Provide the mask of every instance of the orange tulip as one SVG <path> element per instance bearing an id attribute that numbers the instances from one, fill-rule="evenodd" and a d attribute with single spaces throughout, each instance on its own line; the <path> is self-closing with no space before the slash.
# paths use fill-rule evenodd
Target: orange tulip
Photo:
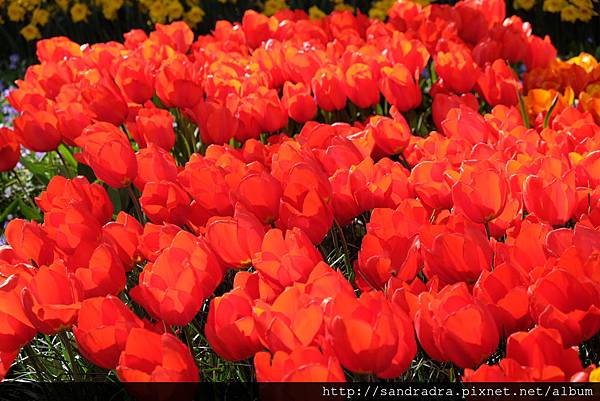
<path id="1" fill-rule="evenodd" d="M 344 86 L 346 95 L 357 107 L 364 109 L 379 103 L 380 95 L 376 80 L 371 69 L 368 65 L 360 63 L 351 64 L 346 70 L 345 75 Z"/>

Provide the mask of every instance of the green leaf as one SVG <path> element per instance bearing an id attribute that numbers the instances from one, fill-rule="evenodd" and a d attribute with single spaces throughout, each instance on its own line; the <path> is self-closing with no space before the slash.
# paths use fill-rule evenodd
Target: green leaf
<path id="1" fill-rule="evenodd" d="M 16 209 L 18 205 L 19 199 L 14 199 L 2 212 L 0 215 L 0 227 L 2 224 L 12 212 Z"/>
<path id="2" fill-rule="evenodd" d="M 21 199 L 19 199 L 21 198 L 17 199 L 19 205 L 19 209 L 27 219 L 32 220 L 38 221 L 41 220 L 41 215 L 39 211 L 37 209 L 33 208 Z"/>
<path id="3" fill-rule="evenodd" d="M 40 163 L 36 163 L 29 159 L 25 157 L 21 157 L 20 161 L 23 166 L 36 178 L 41 181 L 45 185 L 47 185 L 50 179 L 46 174 L 48 170 L 44 165 Z"/>

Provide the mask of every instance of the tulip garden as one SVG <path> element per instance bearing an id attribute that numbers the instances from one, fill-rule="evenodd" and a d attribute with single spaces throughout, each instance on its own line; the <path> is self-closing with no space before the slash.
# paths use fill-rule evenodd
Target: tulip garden
<path id="1" fill-rule="evenodd" d="M 462 0 L 454 4 L 422 4 L 401 0 L 391 5 L 384 20 L 345 10 L 311 17 L 304 11 L 281 10 L 269 16 L 248 10 L 239 21 L 218 20 L 209 34 L 196 35 L 184 21 L 155 25 L 149 33 L 136 28 L 124 34 L 122 40 L 82 45 L 62 36 L 37 41 L 37 58 L 7 97 L 17 114 L 11 125 L 0 128 L 0 172 L 20 180 L 15 169 L 26 167 L 43 188 L 30 199 L 13 199 L 29 214 L 16 216 L 1 210 L 3 230 L 0 252 L 0 376 L 3 380 L 160 382 L 233 381 L 283 382 L 400 381 L 409 382 L 600 381 L 600 223 L 600 65 L 591 53 L 560 58 L 551 38 L 533 35 L 531 24 L 507 14 L 504 0 Z M 57 161 L 53 171 L 32 163 L 30 156 Z"/>

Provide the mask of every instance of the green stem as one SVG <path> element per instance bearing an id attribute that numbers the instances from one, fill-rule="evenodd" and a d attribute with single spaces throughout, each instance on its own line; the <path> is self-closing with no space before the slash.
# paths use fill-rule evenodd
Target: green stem
<path id="1" fill-rule="evenodd" d="M 559 94 L 557 93 L 554 98 L 546 115 L 544 119 L 543 127 L 544 129 L 548 127 L 550 119 L 551 116 L 553 111 L 557 104 L 559 98 Z"/>
<path id="2" fill-rule="evenodd" d="M 75 381 L 81 381 L 81 376 L 79 371 L 79 367 L 76 362 L 71 343 L 65 332 L 59 332 L 58 336 L 60 340 L 65 347 L 71 367 L 72 374 Z"/>
<path id="3" fill-rule="evenodd" d="M 45 367 L 38 359 L 35 352 L 32 348 L 30 344 L 23 348 L 27 356 L 28 361 L 30 359 L 34 368 L 37 377 L 40 382 L 46 381 L 45 380 L 44 376 L 41 372 L 48 373 Z"/>
<path id="4" fill-rule="evenodd" d="M 528 118 L 523 99 L 521 93 L 518 88 L 516 90 L 517 92 L 519 108 L 522 119 L 525 126 L 528 130 L 530 127 L 529 118 Z"/>
<path id="5" fill-rule="evenodd" d="M 22 191 L 27 197 L 28 201 L 33 208 L 36 209 L 37 207 L 34 199 L 26 188 L 24 184 L 20 178 L 16 170 L 12 170 L 12 172 Z"/>

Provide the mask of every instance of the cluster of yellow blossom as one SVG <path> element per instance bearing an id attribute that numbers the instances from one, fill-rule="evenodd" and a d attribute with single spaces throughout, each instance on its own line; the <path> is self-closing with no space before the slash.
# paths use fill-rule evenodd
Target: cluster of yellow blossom
<path id="1" fill-rule="evenodd" d="M 561 95 L 561 99 L 568 105 L 573 104 L 576 98 L 578 106 L 581 110 L 589 112 L 598 123 L 600 123 L 600 63 L 591 55 L 587 53 L 582 53 L 565 61 L 557 59 L 546 67 L 534 69 L 524 75 L 524 85 L 530 95 L 535 95 L 535 103 L 543 107 L 543 103 L 549 105 L 557 93 Z"/>
<path id="2" fill-rule="evenodd" d="M 55 15 L 60 14 L 66 15 L 73 23 L 89 23 L 89 18 L 95 13 L 107 20 L 118 20 L 120 10 L 124 7 L 130 7 L 148 16 L 148 25 L 159 23 L 165 23 L 179 20 L 183 20 L 193 28 L 203 21 L 206 12 L 200 5 L 200 0 L 65 0 L 0 0 L 0 26 L 6 23 L 15 23 L 20 29 L 21 34 L 28 42 L 41 38 L 40 28 L 46 25 Z M 235 3 L 237 0 L 217 0 L 222 3 Z M 276 2 L 285 4 L 285 0 L 280 0 Z"/>
<path id="3" fill-rule="evenodd" d="M 594 9 L 598 7 L 598 0 L 543 0 L 542 11 L 553 13 L 559 13 L 562 21 L 574 23 L 575 21 L 589 22 L 593 17 L 598 15 L 597 11 Z M 536 5 L 537 1 L 535 0 L 513 0 L 513 7 L 516 9 L 521 9 L 527 11 L 531 10 Z"/>

